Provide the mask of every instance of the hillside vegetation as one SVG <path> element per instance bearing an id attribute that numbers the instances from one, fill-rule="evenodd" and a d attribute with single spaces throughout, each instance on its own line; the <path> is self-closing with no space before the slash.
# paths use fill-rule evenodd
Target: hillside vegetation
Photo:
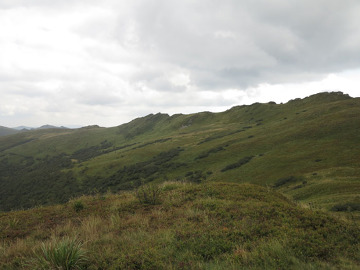
<path id="1" fill-rule="evenodd" d="M 195 184 L 176 182 L 166 182 L 160 186 L 146 186 L 135 192 L 123 192 L 116 195 L 107 194 L 81 197 L 62 205 L 35 208 L 31 210 L 2 213 L 0 219 L 0 269 L 360 269 L 360 230 L 357 223 L 333 217 L 324 212 L 302 208 L 279 193 L 257 185 L 214 182 L 205 184 Z M 150 195 L 156 193 L 155 200 L 144 201 L 145 195 Z"/>
<path id="2" fill-rule="evenodd" d="M 30 131 L 8 136 L 0 137 L 0 210 L 5 211 L 66 202 L 71 198 L 85 194 L 112 192 L 134 189 L 145 183 L 160 183 L 168 180 L 195 182 L 225 181 L 240 183 L 252 183 L 275 189 L 313 207 L 323 208 L 328 210 L 358 213 L 360 206 L 360 98 L 352 98 L 340 92 L 335 93 L 322 93 L 302 99 L 292 100 L 285 104 L 268 103 L 234 107 L 224 112 L 218 113 L 205 112 L 187 115 L 151 114 L 114 128 L 104 128 L 93 126 L 74 130 L 66 129 L 47 129 Z"/>

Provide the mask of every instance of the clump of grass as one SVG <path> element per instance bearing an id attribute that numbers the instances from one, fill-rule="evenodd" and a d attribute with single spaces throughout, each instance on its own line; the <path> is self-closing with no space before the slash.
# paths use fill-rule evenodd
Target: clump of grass
<path id="1" fill-rule="evenodd" d="M 36 269 L 61 269 L 65 270 L 80 269 L 84 269 L 88 260 L 86 256 L 86 251 L 82 247 L 82 243 L 75 239 L 63 238 L 65 239 L 59 240 L 54 239 L 47 246 L 43 243 L 40 250 L 35 253 L 36 258 L 35 263 Z"/>
<path id="2" fill-rule="evenodd" d="M 82 201 L 78 200 L 79 201 L 75 201 L 73 205 L 73 209 L 77 212 L 79 212 L 84 209 L 84 205 Z"/>
<path id="3" fill-rule="evenodd" d="M 0 269 L 23 269 L 24 263 L 24 258 L 25 258 L 31 254 L 32 256 L 32 250 L 29 246 L 29 242 L 28 239 L 19 239 L 19 238 L 15 240 L 17 241 L 11 242 L 1 241 L 0 246 Z"/>
<path id="4" fill-rule="evenodd" d="M 85 218 L 84 218 L 81 223 L 81 233 L 82 237 L 86 239 L 86 241 L 97 239 L 100 234 L 104 232 L 107 226 L 103 222 L 103 221 L 100 217 L 96 216 L 89 216 Z"/>
<path id="5" fill-rule="evenodd" d="M 121 217 L 117 212 L 116 214 L 112 214 L 110 217 L 110 223 L 112 228 L 114 228 L 118 227 L 121 222 Z"/>
<path id="6" fill-rule="evenodd" d="M 181 181 L 166 181 L 161 184 L 162 191 L 164 192 L 179 189 L 177 188 L 183 187 L 190 184 L 189 182 Z"/>
<path id="7" fill-rule="evenodd" d="M 147 184 L 149 185 L 144 185 L 139 187 L 136 191 L 136 196 L 140 202 L 140 203 L 154 205 L 160 203 L 161 188 L 159 186 L 152 184 Z"/>
<path id="8" fill-rule="evenodd" d="M 8 225 L 9 228 L 14 228 L 18 226 L 19 222 L 20 221 L 16 218 L 13 218 L 9 220 Z"/>

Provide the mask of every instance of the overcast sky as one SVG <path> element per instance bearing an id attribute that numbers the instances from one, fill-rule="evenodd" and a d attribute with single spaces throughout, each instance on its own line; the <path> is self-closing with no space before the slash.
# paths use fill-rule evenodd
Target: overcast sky
<path id="1" fill-rule="evenodd" d="M 19 125 L 38 126 L 45 124 L 62 125 L 88 125 L 115 126 L 150 113 L 189 113 L 203 111 L 222 111 L 236 105 L 273 101 L 282 102 L 324 91 L 342 91 L 354 97 L 360 97 L 360 0 L 210 0 L 133 0 L 129 1 L 105 0 L 0 0 L 0 126 L 14 127 Z"/>

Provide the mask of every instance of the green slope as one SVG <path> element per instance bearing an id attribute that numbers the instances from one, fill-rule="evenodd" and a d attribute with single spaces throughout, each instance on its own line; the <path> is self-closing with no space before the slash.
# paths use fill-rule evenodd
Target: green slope
<path id="1" fill-rule="evenodd" d="M 227 183 L 187 184 L 176 182 L 167 182 L 158 188 L 146 189 L 147 195 L 152 189 L 158 192 L 156 205 L 140 203 L 134 192 L 125 192 L 115 195 L 81 197 L 66 204 L 5 213 L 0 214 L 0 259 L 0 269 L 64 269 L 58 266 L 67 262 L 67 269 L 313 269 L 360 269 L 360 230 L 357 224 L 346 220 L 333 217 L 328 213 L 303 208 L 295 204 L 279 193 L 256 185 Z M 80 250 L 82 255 L 81 260 L 70 260 L 70 250 L 73 259 Z"/>
<path id="2" fill-rule="evenodd" d="M 196 182 L 213 181 L 247 182 L 272 187 L 300 201 L 319 207 L 339 209 L 345 205 L 352 206 L 348 210 L 356 210 L 360 202 L 359 194 L 360 188 L 360 99 L 338 93 L 322 93 L 302 99 L 293 100 L 285 104 L 259 103 L 248 106 L 238 106 L 221 113 L 204 112 L 190 115 L 175 115 L 157 114 L 139 118 L 121 126 L 110 128 L 89 127 L 76 130 L 39 130 L 0 138 L 0 204 L 2 210 L 68 201 L 71 197 L 96 191 L 104 192 L 130 189 L 151 181 L 160 182 L 167 180 L 183 180 Z"/>

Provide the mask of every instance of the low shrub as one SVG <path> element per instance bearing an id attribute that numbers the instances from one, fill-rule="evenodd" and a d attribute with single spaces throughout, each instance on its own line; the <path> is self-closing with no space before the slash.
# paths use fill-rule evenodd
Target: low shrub
<path id="1" fill-rule="evenodd" d="M 216 153 L 220 151 L 227 150 L 222 146 L 218 146 L 218 147 L 210 149 L 210 150 L 206 152 L 201 154 L 195 158 L 195 160 L 198 159 L 206 158 L 207 157 L 211 154 Z"/>
<path id="2" fill-rule="evenodd" d="M 303 178 L 302 177 L 290 176 L 288 177 L 286 177 L 278 179 L 274 184 L 273 187 L 277 188 L 278 187 L 282 186 L 286 184 L 293 183 L 300 181 L 303 181 Z"/>
<path id="3" fill-rule="evenodd" d="M 331 210 L 332 211 L 345 212 L 360 211 L 360 203 L 347 203 L 343 204 L 338 204 L 332 207 Z"/>
<path id="4" fill-rule="evenodd" d="M 247 156 L 241 159 L 237 162 L 229 165 L 222 169 L 221 172 L 224 172 L 228 170 L 234 169 L 240 167 L 245 164 L 249 162 L 250 162 L 253 157 L 254 156 Z"/>
<path id="5" fill-rule="evenodd" d="M 185 176 L 187 181 L 195 183 L 200 183 L 204 180 L 206 180 L 206 174 L 205 174 L 200 170 L 196 170 L 198 171 L 191 171 L 186 173 Z"/>

